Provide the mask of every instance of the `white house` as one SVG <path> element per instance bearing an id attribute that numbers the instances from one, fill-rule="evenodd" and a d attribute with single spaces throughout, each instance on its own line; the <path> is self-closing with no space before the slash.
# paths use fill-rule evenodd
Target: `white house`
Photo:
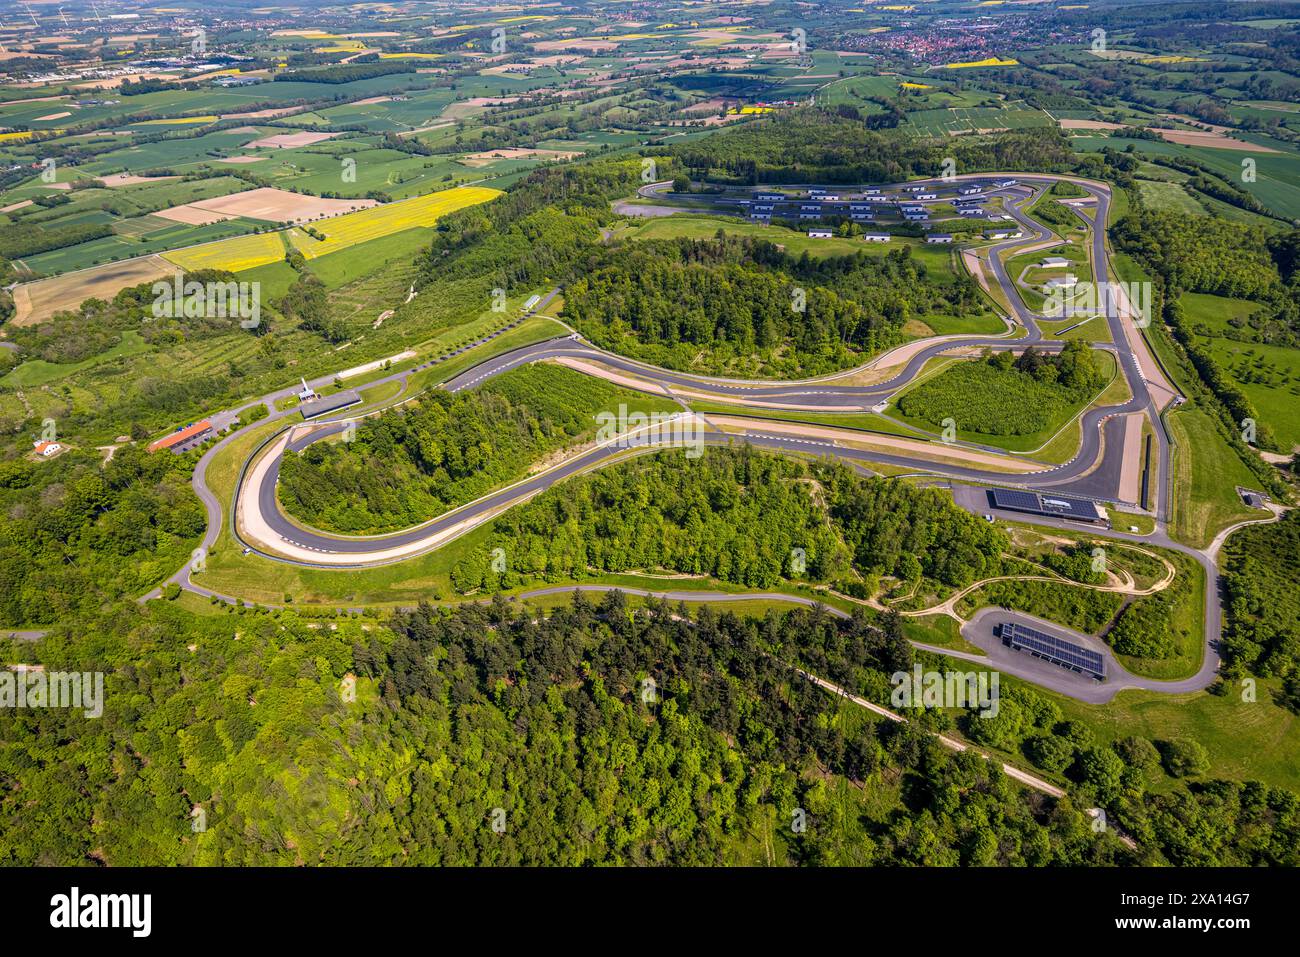
<path id="1" fill-rule="evenodd" d="M 952 243 L 954 238 L 951 234 L 941 233 L 936 233 L 926 236 L 925 241 L 928 244 L 947 244 Z"/>
<path id="2" fill-rule="evenodd" d="M 62 451 L 62 447 L 60 443 L 52 441 L 39 441 L 34 444 L 34 451 L 43 457 L 51 457 Z"/>
<path id="3" fill-rule="evenodd" d="M 831 238 L 833 235 L 833 230 L 826 228 L 814 228 L 808 230 L 807 234 L 809 238 Z"/>
<path id="4" fill-rule="evenodd" d="M 1047 269 L 1058 268 L 1063 268 L 1069 266 L 1069 260 L 1063 257 L 1057 256 L 1050 256 L 1044 258 L 1039 264 L 1039 268 Z"/>
<path id="5" fill-rule="evenodd" d="M 880 242 L 887 243 L 891 240 L 891 235 L 887 233 L 865 233 L 862 238 L 868 242 Z"/>

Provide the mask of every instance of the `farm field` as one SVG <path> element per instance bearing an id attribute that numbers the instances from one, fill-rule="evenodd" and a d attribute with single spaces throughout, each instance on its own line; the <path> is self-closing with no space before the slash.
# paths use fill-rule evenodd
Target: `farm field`
<path id="1" fill-rule="evenodd" d="M 311 262 L 311 271 L 330 288 L 336 288 L 363 276 L 384 268 L 386 264 L 409 264 L 415 256 L 431 242 L 435 230 L 428 227 L 413 227 L 315 257 Z"/>
<path id="2" fill-rule="evenodd" d="M 1300 349 L 1249 341 L 1250 329 L 1245 320 L 1260 307 L 1256 302 L 1204 294 L 1184 293 L 1180 301 L 1193 328 L 1219 366 L 1247 396 L 1285 449 L 1300 447 L 1300 422 L 1295 413 L 1300 397 Z"/>
<path id="3" fill-rule="evenodd" d="M 20 263 L 28 274 L 49 276 L 85 269 L 117 261 L 122 261 L 153 253 L 162 253 L 178 247 L 198 244 L 246 234 L 259 227 L 252 220 L 224 219 L 200 225 L 169 222 L 161 218 L 143 217 L 114 225 L 115 235 L 25 258 Z"/>
<path id="4" fill-rule="evenodd" d="M 1191 158 L 1236 182 L 1240 182 L 1243 157 L 1248 155 L 1255 160 L 1256 177 L 1254 181 L 1241 183 L 1242 187 L 1279 215 L 1289 218 L 1300 218 L 1300 154 L 1284 152 L 1273 154 L 1245 154 L 1238 151 L 1197 146 L 1181 146 L 1174 143 L 1095 134 L 1073 137 L 1072 144 L 1077 151 L 1095 151 L 1105 146 L 1124 151 L 1131 144 L 1138 153 Z"/>
<path id="5" fill-rule="evenodd" d="M 994 107 L 966 107 L 962 106 L 918 111 L 908 115 L 909 126 L 921 135 L 942 135 L 1050 127 L 1053 123 L 1046 113 L 1028 107 L 1023 104 L 1007 103 Z"/>
<path id="6" fill-rule="evenodd" d="M 253 233 L 181 248 L 168 248 L 176 243 L 201 239 L 205 233 L 245 232 L 251 224 L 238 220 L 201 227 L 178 226 L 175 232 L 147 237 L 161 254 L 139 263 L 129 258 L 122 263 L 95 267 L 95 272 L 79 272 L 62 283 L 49 279 L 20 286 L 16 299 L 19 323 L 38 321 L 59 308 L 72 308 L 93 293 L 87 293 L 74 303 L 69 301 L 82 288 L 100 290 L 100 297 L 108 297 L 124 286 L 159 277 L 160 262 L 187 270 L 220 269 L 239 272 L 283 260 L 286 250 L 281 232 Z M 317 240 L 296 229 L 283 235 L 309 259 L 314 260 L 411 229 L 412 235 L 382 248 L 383 254 L 414 249 L 441 215 L 497 197 L 499 191 L 481 187 L 465 187 L 352 213 L 319 222 L 315 229 L 331 224 L 325 240 Z M 77 269 L 96 257 L 111 258 L 133 248 L 115 236 L 31 259 L 49 269 Z M 345 267 L 341 262 L 325 268 L 338 284 L 356 276 L 359 263 Z M 113 286 L 118 276 L 131 281 Z"/>
<path id="7" fill-rule="evenodd" d="M 14 298 L 16 311 L 13 323 L 19 326 L 33 324 L 47 319 L 60 310 L 73 310 L 88 298 L 110 299 L 119 289 L 174 275 L 175 265 L 156 255 L 106 265 L 20 285 L 15 289 Z"/>
<path id="8" fill-rule="evenodd" d="M 292 222 L 297 223 L 334 216 L 376 205 L 376 201 L 363 199 L 343 200 L 314 197 L 272 188 L 263 187 L 221 197 L 193 202 L 189 206 L 219 214 L 280 223 Z"/>
<path id="9" fill-rule="evenodd" d="M 272 232 L 242 236 L 213 243 L 173 251 L 165 254 L 163 258 L 184 270 L 217 269 L 236 272 L 266 265 L 284 259 L 286 250 L 279 233 Z"/>
<path id="10" fill-rule="evenodd" d="M 501 194 L 498 190 L 481 187 L 458 187 L 453 189 L 348 214 L 320 223 L 315 228 L 325 235 L 325 240 L 316 239 L 299 229 L 290 230 L 288 236 L 291 243 L 309 260 L 337 252 L 355 245 L 409 229 L 434 225 L 440 217 L 463 208 L 492 200 Z"/>

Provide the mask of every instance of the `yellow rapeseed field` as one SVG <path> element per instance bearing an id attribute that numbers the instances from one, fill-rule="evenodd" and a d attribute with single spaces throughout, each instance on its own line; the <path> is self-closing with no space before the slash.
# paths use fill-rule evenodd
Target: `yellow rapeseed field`
<path id="1" fill-rule="evenodd" d="M 466 186 L 442 191 L 367 209 L 311 224 L 313 229 L 325 235 L 325 240 L 318 240 L 297 229 L 291 232 L 291 241 L 309 260 L 368 241 L 413 228 L 432 226 L 443 216 L 461 209 L 494 199 L 502 193 L 498 190 L 484 187 Z"/>
<path id="2" fill-rule="evenodd" d="M 285 248 L 278 232 L 240 236 L 162 254 L 165 259 L 184 270 L 219 269 L 237 272 L 284 260 Z"/>
<path id="3" fill-rule="evenodd" d="M 364 42 L 357 40 L 337 40 L 330 44 L 330 45 L 314 48 L 313 53 L 350 53 L 362 51 L 366 48 Z"/>
<path id="4" fill-rule="evenodd" d="M 413 228 L 433 226 L 443 215 L 493 199 L 502 194 L 499 190 L 482 187 L 459 187 L 406 200 L 374 207 L 334 218 L 313 222 L 310 228 L 325 235 L 325 240 L 318 240 L 297 227 L 288 232 L 289 242 L 309 260 L 368 241 Z M 219 269 L 237 272 L 280 261 L 286 256 L 281 231 L 241 236 L 161 254 L 166 260 L 185 270 Z"/>
<path id="5" fill-rule="evenodd" d="M 1006 58 L 990 57 L 982 60 L 947 64 L 943 68 L 950 69 L 956 69 L 973 68 L 997 66 L 1007 66 L 1018 65 L 1018 61 L 1013 58 Z"/>

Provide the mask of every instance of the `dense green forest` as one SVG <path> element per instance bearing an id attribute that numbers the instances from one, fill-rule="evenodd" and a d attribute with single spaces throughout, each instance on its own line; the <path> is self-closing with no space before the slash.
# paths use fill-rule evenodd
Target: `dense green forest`
<path id="1" fill-rule="evenodd" d="M 1165 210 L 1142 208 L 1119 221 L 1111 230 L 1112 238 L 1127 252 L 1139 259 L 1170 286 L 1183 291 L 1201 292 L 1236 298 L 1259 298 L 1276 294 L 1283 299 L 1277 263 L 1274 259 L 1269 234 L 1255 227 L 1202 216 L 1187 215 Z M 1295 241 L 1293 236 L 1287 248 L 1293 250 Z M 1292 302 L 1292 311 L 1300 308 Z M 1279 257 L 1283 247 L 1277 246 Z"/>
<path id="2" fill-rule="evenodd" d="M 945 169 L 944 160 L 953 158 L 958 173 L 986 170 L 1056 171 L 1073 169 L 1076 162 L 1067 138 L 1055 129 L 1017 130 L 993 137 L 945 142 L 878 131 L 857 117 L 812 107 L 785 110 L 775 116 L 727 130 L 675 149 L 676 158 L 691 177 L 716 182 L 752 185 L 763 183 L 885 183 L 902 181 L 915 176 L 937 177 Z"/>
<path id="3" fill-rule="evenodd" d="M 1018 356 L 1008 350 L 994 353 L 982 361 L 959 363 L 902 394 L 897 403 L 902 414 L 938 426 L 951 417 L 959 430 L 995 435 L 1025 435 L 1042 431 L 1057 421 L 1062 421 L 1065 412 L 1091 400 L 1106 383 L 1091 346 L 1080 340 L 1072 340 L 1057 354 L 1044 353 L 1031 345 Z"/>
<path id="4" fill-rule="evenodd" d="M 1145 597 L 1127 606 L 1116 621 L 1115 626 L 1106 636 L 1106 640 L 1117 653 L 1137 658 L 1160 659 L 1171 657 L 1175 653 L 1176 641 L 1173 633 L 1176 605 L 1190 589 L 1186 574 L 1179 574 L 1169 588 Z M 1179 636 L 1185 640 L 1199 640 L 1202 621 L 1197 617 L 1197 635 L 1185 633 Z"/>
<path id="5" fill-rule="evenodd" d="M 491 289 L 530 289 L 549 279 L 563 279 L 572 274 L 581 256 L 598 242 L 600 225 L 614 219 L 609 202 L 633 194 L 641 184 L 642 165 L 635 160 L 602 160 L 580 165 L 536 170 L 495 201 L 463 209 L 440 219 L 430 249 L 419 259 L 423 281 L 445 292 L 463 288 L 475 290 L 480 303 L 485 302 Z M 671 158 L 663 157 L 660 173 L 668 173 L 673 168 Z"/>
<path id="6" fill-rule="evenodd" d="M 501 601 L 452 609 L 421 606 L 388 622 L 346 618 L 324 629 L 290 611 L 194 616 L 165 601 L 87 615 L 84 630 L 57 632 L 37 647 L 5 648 L 5 655 L 64 669 L 107 668 L 103 718 L 57 709 L 15 711 L 0 742 L 0 861 L 7 864 L 691 864 L 1026 865 L 1134 863 L 1295 864 L 1300 838 L 1300 802 L 1287 791 L 1209 780 L 1148 790 L 1163 771 L 1195 774 L 1195 743 L 1128 738 L 1104 747 L 1030 688 L 1005 688 L 995 719 L 969 712 L 915 711 L 906 725 L 876 719 L 798 676 L 795 665 L 871 696 L 888 695 L 887 675 L 912 661 L 894 622 L 840 621 L 814 610 L 746 619 L 655 604 L 637 613 L 615 592 L 593 604 L 580 595 L 545 616 Z M 946 750 L 928 733 L 955 725 L 986 746 L 1027 754 L 1069 782 L 1073 797 L 1054 801 L 1012 783 L 992 761 Z M 1111 829 L 1095 832 L 1084 809 L 1098 802 L 1139 845 L 1130 852 Z"/>
<path id="7" fill-rule="evenodd" d="M 96 612 L 107 601 L 139 595 L 186 563 L 206 525 L 205 513 L 188 485 L 194 456 L 149 455 L 140 444 L 120 448 L 109 463 L 101 467 L 102 453 L 72 449 L 49 461 L 32 462 L 27 456 L 0 462 L 0 594 L 0 622 L 42 624 L 67 621 Z"/>
<path id="8" fill-rule="evenodd" d="M 284 510 L 312 527 L 348 534 L 376 534 L 419 524 L 520 477 L 541 456 L 597 432 L 596 414 L 604 410 L 616 415 L 620 402 L 647 415 L 672 405 L 558 366 L 532 365 L 509 371 L 473 391 L 451 394 L 441 390 L 430 390 L 416 404 L 361 421 L 351 442 L 317 442 L 283 460 L 278 493 Z"/>
<path id="9" fill-rule="evenodd" d="M 740 375 L 757 374 L 792 377 L 820 374 L 847 367 L 902 341 L 905 323 L 932 313 L 961 316 L 985 313 L 974 282 L 965 276 L 952 282 L 937 283 L 906 246 L 882 256 L 866 254 L 820 259 L 787 255 L 769 241 L 726 237 L 721 230 L 714 241 L 672 240 L 627 243 L 593 253 L 565 291 L 565 317 L 597 345 L 667 367 Z"/>
<path id="10" fill-rule="evenodd" d="M 1243 528 L 1228 538 L 1224 551 L 1225 625 L 1223 643 L 1226 676 L 1230 679 L 1249 673 L 1284 678 L 1288 705 L 1300 714 L 1300 513 L 1289 511 L 1279 522 Z"/>
<path id="11" fill-rule="evenodd" d="M 734 450 L 710 447 L 704 456 L 692 459 L 681 451 L 659 453 L 567 481 L 497 518 L 489 542 L 453 568 L 452 584 L 463 593 L 512 587 L 520 582 L 581 580 L 594 574 L 656 568 L 707 576 L 755 588 L 771 587 L 792 573 L 791 556 L 800 548 L 805 569 L 796 576 L 812 581 L 857 584 L 887 574 L 910 580 L 924 576 L 944 585 L 961 586 L 998 567 L 1006 536 L 956 506 L 943 493 L 891 480 L 862 477 L 834 462 L 807 463 L 761 453 L 746 444 Z M 504 550 L 506 569 L 494 569 L 490 557 L 493 548 Z"/>

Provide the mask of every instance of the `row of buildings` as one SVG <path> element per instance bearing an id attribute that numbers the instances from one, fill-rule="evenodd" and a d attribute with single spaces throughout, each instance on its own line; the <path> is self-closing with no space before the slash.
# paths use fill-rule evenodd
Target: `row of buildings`
<path id="1" fill-rule="evenodd" d="M 945 233 L 933 233 L 925 236 L 925 243 L 930 244 L 951 244 L 954 240 L 954 235 Z M 866 242 L 889 243 L 893 238 L 891 233 L 873 232 L 864 234 L 860 237 Z M 827 227 L 816 227 L 808 230 L 807 234 L 809 238 L 833 238 L 834 230 Z"/>
<path id="2" fill-rule="evenodd" d="M 874 222 L 878 214 L 894 215 L 906 222 L 925 223 L 929 221 L 929 211 L 923 203 L 941 200 L 939 188 L 928 186 L 912 186 L 888 195 L 876 188 L 850 192 L 838 192 L 824 188 L 810 188 L 798 195 L 776 190 L 756 191 L 743 204 L 749 221 L 769 222 L 774 218 L 780 219 L 814 221 L 833 218 L 841 218 L 857 222 Z M 990 218 L 982 207 L 989 201 L 984 194 L 991 184 L 967 183 L 957 186 L 945 199 L 951 202 L 958 214 L 967 218 Z M 1016 184 L 1014 180 L 1004 180 L 992 184 L 993 189 Z"/>

